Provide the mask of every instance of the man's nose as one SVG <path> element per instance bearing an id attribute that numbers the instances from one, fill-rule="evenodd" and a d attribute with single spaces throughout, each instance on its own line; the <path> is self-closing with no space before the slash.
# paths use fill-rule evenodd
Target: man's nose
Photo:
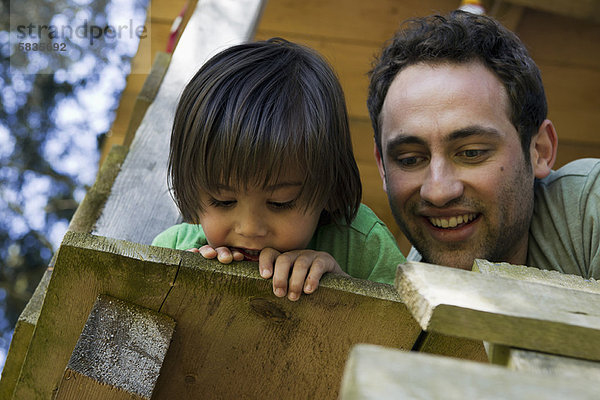
<path id="1" fill-rule="evenodd" d="M 441 159 L 431 159 L 425 179 L 421 187 L 420 194 L 422 199 L 438 207 L 442 207 L 453 200 L 462 196 L 464 189 L 463 182 L 460 180 L 456 169 L 449 160 Z"/>

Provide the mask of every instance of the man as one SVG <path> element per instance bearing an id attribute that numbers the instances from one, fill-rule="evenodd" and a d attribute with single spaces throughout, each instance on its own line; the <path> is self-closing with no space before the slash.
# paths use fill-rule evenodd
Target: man
<path id="1" fill-rule="evenodd" d="M 414 246 L 408 258 L 470 270 L 475 258 L 529 265 L 589 277 L 600 277 L 600 159 L 577 160 L 558 171 L 552 171 L 557 149 L 557 134 L 551 121 L 547 119 L 547 104 L 539 70 L 518 38 L 491 18 L 455 11 L 446 17 L 432 16 L 408 22 L 383 51 L 370 75 L 368 106 L 375 133 L 375 156 L 393 214 L 399 226 Z"/>

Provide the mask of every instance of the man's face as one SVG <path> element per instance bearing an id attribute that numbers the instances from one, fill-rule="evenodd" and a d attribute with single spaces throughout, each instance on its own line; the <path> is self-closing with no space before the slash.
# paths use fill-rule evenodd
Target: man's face
<path id="1" fill-rule="evenodd" d="M 509 118 L 509 106 L 507 94 L 499 79 L 481 64 L 476 62 L 466 64 L 412 65 L 401 71 L 390 85 L 381 113 L 381 155 L 376 149 L 376 157 L 393 214 L 401 229 L 427 262 L 470 270 L 475 257 L 518 264 L 526 261 L 528 231 L 533 208 L 533 191 L 534 177 L 530 161 L 526 162 L 521 146 L 519 135 Z"/>

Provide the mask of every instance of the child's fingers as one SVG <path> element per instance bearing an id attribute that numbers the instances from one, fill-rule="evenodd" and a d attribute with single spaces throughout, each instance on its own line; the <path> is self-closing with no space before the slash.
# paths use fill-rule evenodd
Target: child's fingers
<path id="1" fill-rule="evenodd" d="M 282 253 L 272 248 L 265 248 L 260 252 L 259 259 L 259 272 L 261 276 L 266 279 L 270 278 L 273 274 L 274 264 L 277 257 Z"/>
<path id="2" fill-rule="evenodd" d="M 278 297 L 284 297 L 287 293 L 288 285 L 288 281 L 290 274 L 290 270 L 297 256 L 297 252 L 288 252 L 278 256 L 275 262 L 273 273 L 273 286 L 274 294 Z"/>
<path id="3" fill-rule="evenodd" d="M 217 253 L 217 257 L 218 261 L 222 263 L 227 264 L 231 263 L 233 260 L 233 256 L 231 250 L 227 247 L 219 247 L 215 249 Z"/>
<path id="4" fill-rule="evenodd" d="M 217 255 L 217 251 L 214 249 L 209 245 L 204 245 L 199 249 L 195 249 L 198 251 L 194 251 L 194 249 L 192 249 L 188 250 L 191 251 L 198 252 L 205 258 L 209 259 L 213 259 L 218 256 Z"/>
<path id="5" fill-rule="evenodd" d="M 243 261 L 244 259 L 244 255 L 238 250 L 234 249 L 232 252 L 232 256 L 234 261 Z"/>
<path id="6" fill-rule="evenodd" d="M 305 252 L 300 253 L 293 263 L 291 274 L 290 273 L 288 284 L 288 299 L 294 301 L 299 299 L 305 286 L 305 281 L 310 270 L 312 275 L 312 270 L 316 254 L 315 252 Z M 317 283 L 321 274 L 317 274 Z"/>

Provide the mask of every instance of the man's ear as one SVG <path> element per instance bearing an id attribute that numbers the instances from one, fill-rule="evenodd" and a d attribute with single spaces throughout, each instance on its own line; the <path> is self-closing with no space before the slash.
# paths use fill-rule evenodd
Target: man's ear
<path id="1" fill-rule="evenodd" d="M 530 148 L 531 161 L 535 178 L 541 179 L 548 176 L 556 160 L 558 140 L 556 131 L 551 121 L 546 118 L 541 125 L 537 133 L 533 136 Z"/>
<path id="2" fill-rule="evenodd" d="M 386 181 L 385 176 L 385 169 L 381 155 L 379 151 L 376 142 L 374 145 L 374 153 L 379 172 L 381 178 L 383 182 L 383 190 L 387 193 Z"/>

